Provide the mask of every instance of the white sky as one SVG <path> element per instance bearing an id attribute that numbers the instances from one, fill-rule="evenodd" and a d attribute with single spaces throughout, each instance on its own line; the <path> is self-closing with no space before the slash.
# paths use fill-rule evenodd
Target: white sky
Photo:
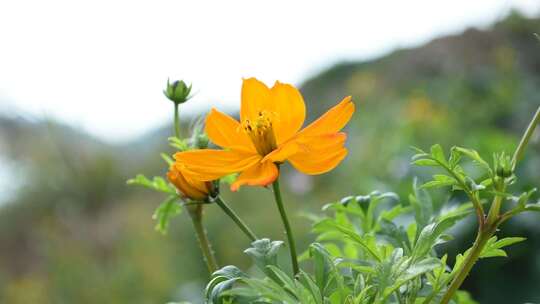
<path id="1" fill-rule="evenodd" d="M 513 6 L 530 16 L 540 13 L 540 0 L 505 0 L 403 1 L 399 0 L 341 1 L 269 1 L 263 6 L 261 1 L 160 1 L 114 1 L 0 0 L 0 112 L 28 113 L 36 117 L 52 117 L 79 127 L 109 141 L 129 140 L 152 128 L 169 122 L 172 105 L 161 95 L 167 78 L 184 78 L 193 83 L 197 95 L 183 110 L 193 113 L 214 106 L 231 110 L 238 106 L 241 78 L 255 76 L 270 83 L 276 79 L 297 84 L 317 71 L 343 60 L 358 60 L 377 57 L 398 47 L 418 45 L 440 35 L 459 32 L 469 26 L 484 26 L 504 17 Z"/>

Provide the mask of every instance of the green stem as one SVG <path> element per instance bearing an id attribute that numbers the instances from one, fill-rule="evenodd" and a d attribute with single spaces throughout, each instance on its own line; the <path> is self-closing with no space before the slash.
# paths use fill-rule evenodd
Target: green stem
<path id="1" fill-rule="evenodd" d="M 539 107 L 536 112 L 528 126 L 519 143 L 517 149 L 516 149 L 512 159 L 512 170 L 515 170 L 517 163 L 521 158 L 528 143 L 537 126 L 540 122 L 540 107 Z"/>
<path id="2" fill-rule="evenodd" d="M 250 229 L 239 217 L 222 199 L 219 195 L 218 197 L 214 198 L 214 201 L 238 226 L 252 242 L 258 239 L 257 237 Z"/>
<path id="3" fill-rule="evenodd" d="M 453 297 L 455 293 L 459 288 L 462 284 L 479 258 L 487 242 L 492 236 L 494 232 L 494 228 L 489 230 L 478 234 L 476 239 L 469 253 L 466 257 L 457 275 L 453 280 L 440 303 L 443 304 L 448 304 Z"/>
<path id="4" fill-rule="evenodd" d="M 487 221 L 487 223 L 492 225 L 498 220 L 501 207 L 503 201 L 503 197 L 499 195 L 496 195 L 494 199 L 488 214 Z M 500 191 L 500 192 L 504 192 L 506 187 L 503 187 Z"/>
<path id="5" fill-rule="evenodd" d="M 179 105 L 178 103 L 174 103 L 174 126 L 175 136 L 178 138 L 180 138 L 180 131 L 179 112 Z"/>
<path id="6" fill-rule="evenodd" d="M 289 245 L 290 252 L 292 264 L 293 272 L 295 276 L 299 273 L 299 268 L 297 258 L 296 247 L 293 234 L 283 205 L 280 188 L 279 183 L 279 178 L 274 181 L 273 185 L 273 189 L 275 200 L 281 216 L 284 226 Z"/>
<path id="7" fill-rule="evenodd" d="M 217 270 L 218 266 L 212 249 L 209 241 L 207 237 L 206 231 L 202 223 L 202 205 L 198 204 L 199 205 L 186 206 L 189 212 L 193 224 L 203 257 L 208 269 L 209 273 L 211 274 Z"/>

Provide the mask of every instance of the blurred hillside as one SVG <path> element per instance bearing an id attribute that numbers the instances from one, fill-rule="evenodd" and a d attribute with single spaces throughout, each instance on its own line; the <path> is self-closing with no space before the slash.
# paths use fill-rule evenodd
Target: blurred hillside
<path id="1" fill-rule="evenodd" d="M 151 214 L 163 197 L 145 190 L 125 186 L 125 180 L 139 172 L 149 175 L 163 175 L 166 168 L 158 152 L 173 152 L 165 140 L 171 133 L 169 124 L 126 145 L 109 145 L 67 126 L 52 122 L 0 116 L 0 167 L 9 171 L 12 180 L 3 183 L 13 185 L 16 190 L 8 195 L 0 208 L 0 303 L 163 303 L 173 300 L 197 300 L 207 277 L 185 214 L 175 219 L 167 236 L 154 232 Z M 492 151 L 512 151 L 528 121 L 540 103 L 540 43 L 532 34 L 540 31 L 540 19 L 526 19 L 514 13 L 487 30 L 470 29 L 459 35 L 440 38 L 413 49 L 399 50 L 373 61 L 341 63 L 306 81 L 301 87 L 311 120 L 347 95 L 353 95 L 358 110 L 348 128 L 350 153 L 345 162 L 329 174 L 313 177 L 304 176 L 286 168 L 285 177 L 287 208 L 295 212 L 294 227 L 301 249 L 309 242 L 309 220 L 300 217 L 300 213 L 319 212 L 321 205 L 351 194 L 363 194 L 376 189 L 396 191 L 405 200 L 414 176 L 426 178 L 431 172 L 410 167 L 411 146 L 425 147 L 438 142 L 447 148 L 454 145 L 476 148 L 489 160 Z M 505 233 L 529 236 L 529 243 L 510 249 L 510 259 L 501 259 L 487 267 L 481 263 L 465 286 L 480 303 L 509 303 L 540 302 L 540 292 L 535 288 L 540 279 L 540 227 L 538 218 L 524 216 L 509 224 Z M 261 235 L 275 239 L 282 239 L 278 215 L 268 190 L 245 188 L 235 195 L 223 188 L 224 195 L 234 209 Z M 249 243 L 232 223 L 212 205 L 207 208 L 209 234 L 222 265 L 235 264 L 247 269 L 250 261 L 240 253 Z M 540 186 L 540 147 L 538 136 L 530 146 L 526 157 L 519 170 L 522 178 L 515 187 Z M 473 222 L 459 231 L 462 237 L 451 243 L 452 250 L 462 250 L 472 239 Z M 448 199 L 435 193 L 435 197 L 443 203 Z"/>

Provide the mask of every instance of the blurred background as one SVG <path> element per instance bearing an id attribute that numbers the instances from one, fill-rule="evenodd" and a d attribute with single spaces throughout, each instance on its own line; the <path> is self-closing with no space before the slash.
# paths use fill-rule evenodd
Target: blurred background
<path id="1" fill-rule="evenodd" d="M 214 105 L 233 114 L 238 110 L 241 78 L 255 76 L 271 85 L 275 79 L 296 84 L 303 92 L 311 121 L 346 95 L 353 95 L 358 110 L 348 127 L 350 155 L 336 170 L 321 176 L 304 176 L 285 166 L 285 198 L 301 250 L 313 239 L 306 213 L 319 213 L 322 205 L 349 195 L 370 193 L 373 189 L 395 191 L 406 201 L 414 176 L 425 179 L 432 173 L 410 166 L 411 146 L 426 148 L 437 142 L 447 148 L 457 145 L 478 149 L 487 160 L 495 150 L 512 152 L 540 101 L 540 41 L 533 35 L 540 32 L 540 2 L 524 1 L 454 1 L 444 4 L 437 1 L 275 2 L 267 6 L 257 6 L 251 1 L 197 1 L 111 2 L 13 1 L 0 4 L 0 303 L 162 303 L 179 299 L 199 302 L 207 274 L 186 214 L 174 219 L 167 235 L 156 233 L 151 215 L 163 197 L 145 189 L 127 187 L 125 181 L 136 174 L 163 175 L 167 168 L 158 153 L 174 153 L 165 139 L 172 134 L 172 104 L 162 94 L 167 78 L 193 81 L 196 97 L 180 110 L 186 135 L 192 122 Z M 528 236 L 528 242 L 511 247 L 508 258 L 481 261 L 463 286 L 481 303 L 540 303 L 540 216 L 522 215 L 505 225 L 503 236 Z M 282 240 L 280 221 L 268 189 L 245 187 L 233 196 L 227 188 L 222 191 L 227 200 L 259 235 Z M 248 270 L 251 261 L 240 252 L 249 242 L 215 205 L 206 208 L 208 232 L 221 265 L 234 264 Z M 540 148 L 538 131 L 519 169 L 516 190 L 540 186 Z M 447 246 L 453 255 L 468 247 L 474 238 L 475 223 L 473 218 L 456 229 L 457 238 Z M 442 201 L 448 198 L 436 193 L 435 197 Z"/>

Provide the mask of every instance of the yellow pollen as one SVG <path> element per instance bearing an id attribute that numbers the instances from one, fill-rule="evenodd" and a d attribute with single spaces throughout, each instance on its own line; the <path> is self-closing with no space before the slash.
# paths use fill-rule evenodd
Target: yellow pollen
<path id="1" fill-rule="evenodd" d="M 277 146 L 275 137 L 272 125 L 271 113 L 264 111 L 260 111 L 257 118 L 253 121 L 246 119 L 242 124 L 246 133 L 248 134 L 252 141 L 258 153 L 263 156 L 273 151 Z"/>

